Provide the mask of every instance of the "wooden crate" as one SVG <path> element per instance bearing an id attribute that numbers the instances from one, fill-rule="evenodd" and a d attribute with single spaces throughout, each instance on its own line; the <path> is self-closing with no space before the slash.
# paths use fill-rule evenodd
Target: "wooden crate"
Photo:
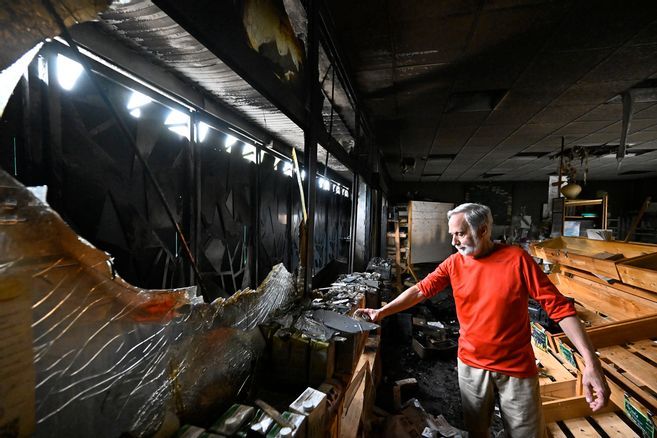
<path id="1" fill-rule="evenodd" d="M 588 280 L 606 287 L 610 287 L 628 294 L 644 298 L 650 301 L 657 302 L 657 292 L 652 291 L 616 281 L 609 282 L 588 272 L 573 268 L 562 266 L 560 266 L 556 273 L 549 276 L 552 278 L 561 274 L 573 277 L 577 277 Z M 620 269 L 620 263 L 617 267 Z"/>
<path id="2" fill-rule="evenodd" d="M 613 279 L 620 280 L 617 264 L 633 258 L 657 252 L 657 245 L 653 245 L 596 240 L 574 237 L 560 237 L 530 245 L 530 250 L 533 255 L 549 262 L 572 267 L 595 273 Z"/>
<path id="3" fill-rule="evenodd" d="M 577 381 L 576 370 L 564 364 L 563 361 L 549 352 L 544 351 L 534 345 L 533 348 L 536 359 L 540 362 L 539 369 L 539 383 L 541 387 L 541 395 L 551 399 L 562 398 L 565 396 L 559 389 L 563 387 L 569 388 Z"/>
<path id="4" fill-rule="evenodd" d="M 598 351 L 604 371 L 609 381 L 614 383 L 621 393 L 628 393 L 653 412 L 657 414 L 657 348 L 657 344 L 654 339 L 657 338 L 657 314 L 645 317 L 595 328 L 587 331 L 592 343 Z M 569 345 L 570 341 L 563 335 L 554 337 L 555 345 Z M 582 370 L 584 365 L 580 356 L 576 352 L 574 356 L 578 369 Z M 556 348 L 556 355 L 566 360 L 561 349 Z"/>
<path id="5" fill-rule="evenodd" d="M 576 387 L 571 384 L 555 383 L 547 385 L 558 396 L 553 399 L 545 397 L 543 386 L 541 390 L 543 401 L 542 406 L 549 437 L 564 437 L 568 436 L 581 437 L 593 437 L 600 436 L 599 430 L 603 430 L 609 437 L 640 437 L 644 431 L 655 425 L 645 405 L 608 377 L 608 381 L 611 392 L 610 402 L 605 408 L 594 414 L 582 394 L 581 380 L 577 380 Z M 578 361 L 581 361 L 581 357 L 577 356 Z M 557 385 L 560 392 L 556 393 Z M 638 426 L 643 423 L 643 428 Z"/>
<path id="6" fill-rule="evenodd" d="M 628 260 L 618 264 L 617 267 L 621 280 L 625 283 L 631 285 L 657 293 L 657 252 Z"/>
<path id="7" fill-rule="evenodd" d="M 598 314 L 607 317 L 613 321 L 621 321 L 649 315 L 657 314 L 657 302 L 643 296 L 638 296 L 603 282 L 598 282 L 580 275 L 564 274 L 559 273 L 552 278 L 560 292 L 566 296 L 574 298 L 576 302 L 588 309 L 594 310 Z"/>

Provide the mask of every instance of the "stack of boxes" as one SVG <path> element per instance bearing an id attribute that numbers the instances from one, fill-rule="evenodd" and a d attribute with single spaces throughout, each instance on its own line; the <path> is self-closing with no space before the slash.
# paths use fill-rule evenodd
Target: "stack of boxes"
<path id="1" fill-rule="evenodd" d="M 282 438 L 286 437 L 305 438 L 322 436 L 326 434 L 327 398 L 326 394 L 309 387 L 295 400 L 291 403 L 288 409 L 280 414 L 287 424 L 278 424 L 274 419 L 258 408 L 240 404 L 234 404 L 211 426 L 207 430 L 193 425 L 186 425 L 181 428 L 176 435 L 177 438 L 240 438 L 253 437 Z"/>

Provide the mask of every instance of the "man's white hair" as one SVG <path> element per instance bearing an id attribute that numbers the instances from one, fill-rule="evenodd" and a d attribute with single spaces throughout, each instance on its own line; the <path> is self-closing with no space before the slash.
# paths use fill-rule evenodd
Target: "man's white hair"
<path id="1" fill-rule="evenodd" d="M 470 231 L 475 235 L 482 225 L 487 225 L 487 233 L 485 237 L 490 237 L 492 232 L 493 222 L 492 214 L 490 208 L 485 205 L 474 203 L 464 203 L 451 210 L 449 210 L 447 214 L 448 220 L 455 214 L 463 213 L 466 221 L 470 228 Z"/>

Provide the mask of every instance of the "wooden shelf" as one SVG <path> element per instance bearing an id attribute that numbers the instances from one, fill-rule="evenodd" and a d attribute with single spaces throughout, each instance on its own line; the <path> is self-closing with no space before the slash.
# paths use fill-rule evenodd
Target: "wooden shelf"
<path id="1" fill-rule="evenodd" d="M 607 202 L 606 196 L 605 198 L 589 199 L 583 199 L 579 200 L 579 199 L 571 200 L 565 199 L 564 203 L 566 207 L 592 206 L 597 205 L 601 205 Z"/>

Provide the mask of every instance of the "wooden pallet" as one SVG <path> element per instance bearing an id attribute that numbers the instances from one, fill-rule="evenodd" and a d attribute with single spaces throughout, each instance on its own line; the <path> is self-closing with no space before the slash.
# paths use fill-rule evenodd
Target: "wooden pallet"
<path id="1" fill-rule="evenodd" d="M 594 437 L 601 436 L 594 426 L 598 426 L 598 430 L 602 430 L 610 437 L 626 438 L 635 437 L 640 437 L 618 414 L 614 412 L 597 414 L 590 417 L 574 418 L 558 422 L 547 423 L 548 436 L 556 438 L 565 438 L 569 436 L 580 437 Z M 570 435 L 566 434 L 567 431 Z"/>
<path id="2" fill-rule="evenodd" d="M 632 388 L 635 396 L 641 399 L 651 408 L 653 412 L 657 412 L 657 365 L 657 342 L 650 339 L 644 339 L 622 345 L 616 345 L 605 347 L 599 349 L 600 359 L 611 369 L 615 371 L 614 375 L 625 389 Z"/>
<path id="3" fill-rule="evenodd" d="M 546 386 L 556 388 L 559 384 L 560 392 L 554 400 L 546 399 L 541 388 L 543 401 L 543 411 L 549 437 L 596 437 L 601 436 L 600 430 L 612 437 L 641 437 L 641 429 L 631 419 L 630 410 L 625 406 L 626 398 L 631 401 L 637 411 L 641 411 L 645 415 L 648 411 L 643 404 L 627 394 L 627 392 L 613 381 L 609 380 L 611 395 L 609 404 L 599 412 L 593 414 L 582 393 L 581 382 L 578 378 L 576 387 L 569 384 L 568 388 L 564 383 L 554 383 Z"/>

